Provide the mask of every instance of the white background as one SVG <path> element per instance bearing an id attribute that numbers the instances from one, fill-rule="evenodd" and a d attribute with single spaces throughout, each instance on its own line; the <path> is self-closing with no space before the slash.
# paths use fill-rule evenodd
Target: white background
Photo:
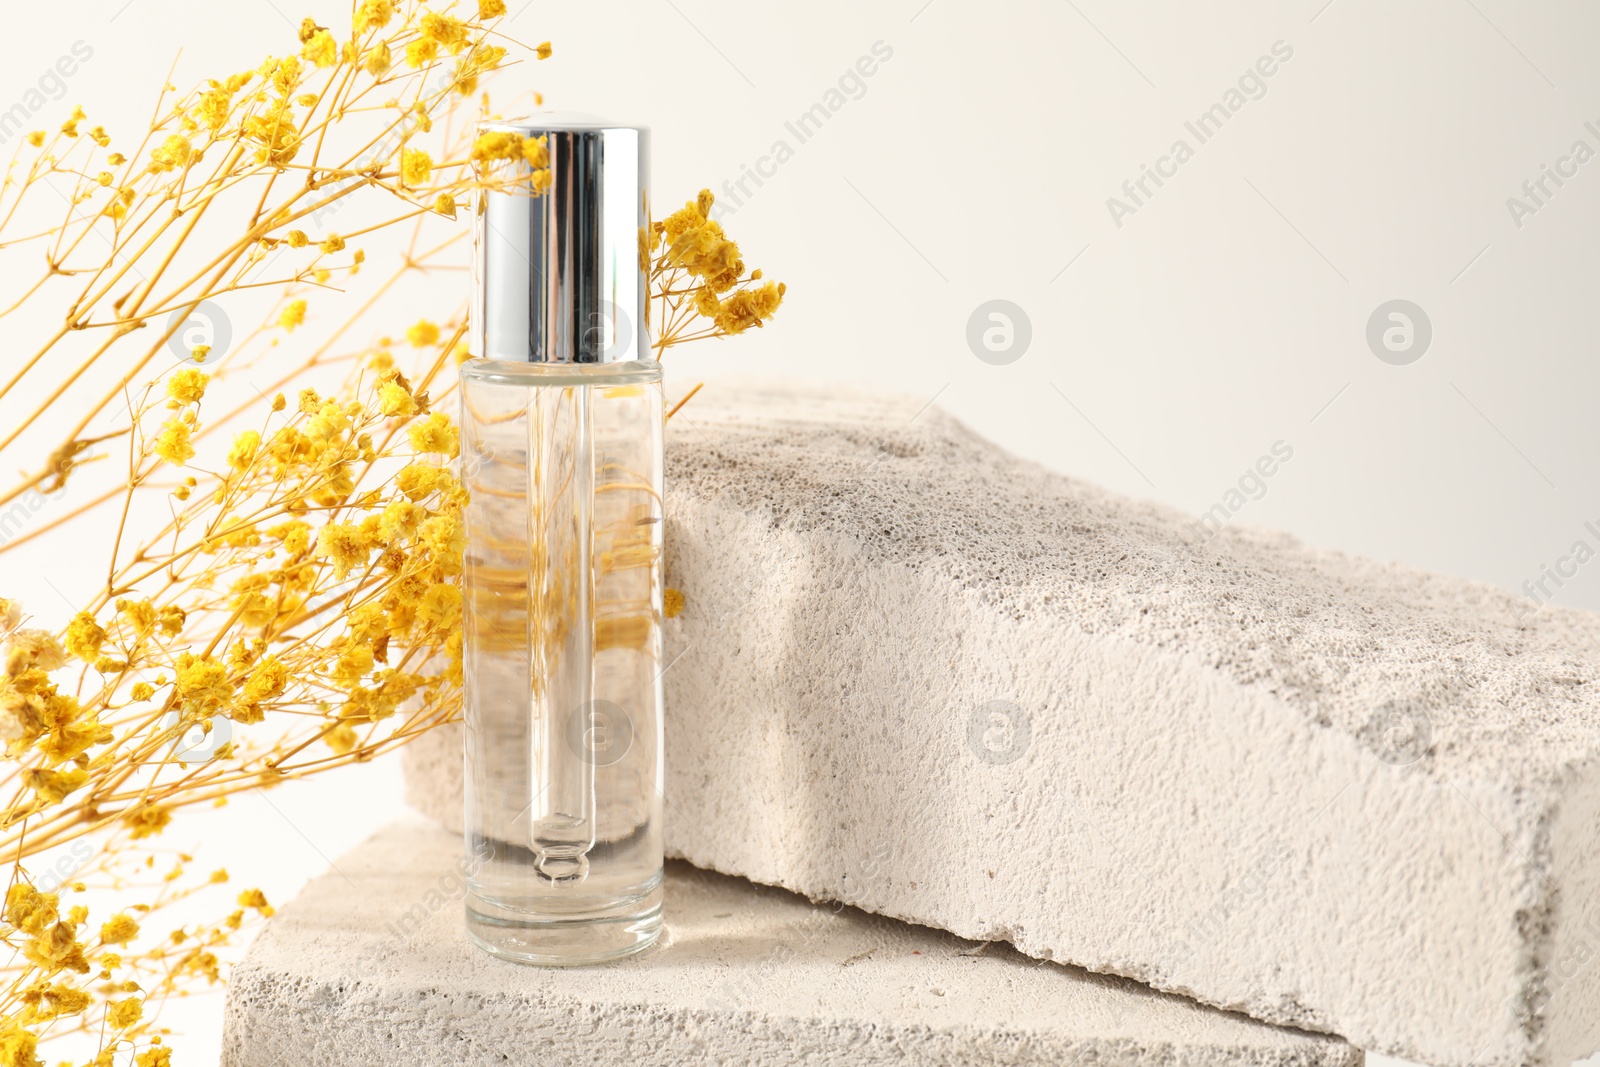
<path id="1" fill-rule="evenodd" d="M 1593 323 L 1600 160 L 1589 163 L 1519 228 L 1506 201 L 1581 138 L 1600 150 L 1600 69 L 1592 60 L 1600 18 L 1592 4 L 1503 0 L 1277 0 L 1203 5 L 1103 0 L 823 0 L 802 4 L 675 0 L 512 4 L 508 31 L 529 45 L 551 38 L 556 57 L 517 68 L 494 86 L 502 98 L 537 89 L 550 105 L 644 123 L 655 131 L 655 200 L 665 207 L 738 177 L 783 139 L 795 153 L 725 221 L 753 264 L 790 283 L 790 300 L 767 333 L 671 355 L 672 391 L 722 371 L 821 378 L 897 389 L 936 401 L 1003 445 L 1086 480 L 1198 512 L 1213 506 L 1277 440 L 1295 454 L 1234 520 L 1289 529 L 1309 542 L 1520 588 L 1566 552 L 1600 516 Z M 292 49 L 302 15 L 339 27 L 345 3 L 278 0 L 81 0 L 8 9 L 0 108 L 80 39 L 95 51 L 53 109 L 81 103 L 112 130 L 141 128 L 162 75 L 181 45 L 174 81 L 182 87 Z M 326 781 L 243 798 L 223 817 L 188 820 L 173 836 L 282 898 L 399 808 L 397 770 L 383 763 Z M 1364 337 L 1373 309 L 1397 297 L 1420 304 L 1432 322 L 1432 347 L 1410 366 L 1380 362 Z M 1031 320 L 1032 345 L 1009 366 L 978 360 L 965 338 L 973 309 L 997 297 L 1018 304 Z M 1185 129 L 1280 40 L 1294 54 L 1205 145 Z M 879 42 L 893 54 L 804 145 L 787 128 Z M 1195 156 L 1118 227 L 1106 202 L 1182 136 Z M 188 1065 L 214 1058 L 220 999 L 173 1014 L 191 1036 L 176 1040 Z M 1557 603 L 1600 608 L 1600 564 L 1560 588 Z M 0 583 L 25 593 L 42 616 L 63 607 L 31 574 L 13 570 Z M 45 562 L 67 560 L 74 546 L 54 544 Z"/>

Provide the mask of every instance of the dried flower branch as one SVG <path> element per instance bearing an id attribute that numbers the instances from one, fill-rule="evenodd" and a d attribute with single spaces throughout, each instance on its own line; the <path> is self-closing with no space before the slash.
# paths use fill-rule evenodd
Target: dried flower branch
<path id="1" fill-rule="evenodd" d="M 0 318 L 49 303 L 62 313 L 46 335 L 1 370 L 0 469 L 24 471 L 0 492 L 0 520 L 29 496 L 73 490 L 76 506 L 0 545 L 0 559 L 65 530 L 89 530 L 106 551 L 88 573 L 104 576 L 69 620 L 41 626 L 12 601 L 0 601 L 0 853 L 12 866 L 0 934 L 13 952 L 0 993 L 0 1065 L 37 1065 L 41 1041 L 87 1040 L 87 1063 L 165 1067 L 172 1055 L 157 1019 L 162 999 L 220 978 L 219 952 L 269 903 L 249 888 L 218 922 L 179 923 L 172 909 L 227 879 L 225 873 L 189 875 L 190 856 L 158 861 L 154 840 L 182 810 L 376 757 L 459 715 L 462 524 L 454 423 L 443 409 L 464 352 L 465 302 L 452 299 L 402 330 L 383 328 L 384 300 L 410 279 L 460 270 L 461 229 L 431 239 L 479 190 L 524 182 L 539 190 L 548 158 L 540 140 L 475 132 L 464 113 L 485 78 L 509 63 L 502 0 L 478 0 L 470 18 L 404 0 L 355 0 L 348 33 L 305 20 L 292 53 L 181 94 L 168 84 L 139 143 L 124 152 L 78 108 L 61 127 L 20 141 L 0 191 L 0 255 L 43 257 L 40 280 L 0 303 Z M 640 235 L 660 316 L 657 351 L 687 340 L 738 333 L 771 317 L 784 291 L 745 266 L 701 198 Z M 230 347 L 181 333 L 198 308 L 226 299 L 255 298 L 265 309 L 258 324 Z M 361 242 L 406 226 L 412 233 L 403 256 L 358 299 L 355 278 L 368 266 Z M 28 870 L 82 849 L 67 880 Z M 104 916 L 65 898 L 116 897 Z M 57 192 L 69 201 L 64 219 L 42 225 Z"/>
<path id="2" fill-rule="evenodd" d="M 658 304 L 656 343 L 658 353 L 683 342 L 739 334 L 752 327 L 760 327 L 775 314 L 786 292 L 786 285 L 764 280 L 760 268 L 747 273 L 738 245 L 727 237 L 720 223 L 710 217 L 715 198 L 709 190 L 702 190 L 697 198 L 663 221 L 655 222 L 640 237 L 641 264 L 649 270 L 652 304 Z"/>

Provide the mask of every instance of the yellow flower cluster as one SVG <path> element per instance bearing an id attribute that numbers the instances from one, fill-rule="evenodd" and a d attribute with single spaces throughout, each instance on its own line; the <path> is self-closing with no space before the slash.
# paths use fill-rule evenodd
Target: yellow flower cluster
<path id="1" fill-rule="evenodd" d="M 61 303 L 66 335 L 106 337 L 99 359 L 126 358 L 101 401 L 46 388 L 47 403 L 0 433 L 0 468 L 27 471 L 0 504 L 32 489 L 58 490 L 95 459 L 127 485 L 78 497 L 59 524 L 104 523 L 108 556 L 83 572 L 102 584 L 72 616 L 40 629 L 15 602 L 0 600 L 0 783 L 9 783 L 0 828 L 14 871 L 0 926 L 18 961 L 10 987 L 0 983 L 0 1066 L 40 1064 L 41 1038 L 75 1031 L 101 1039 L 93 1064 L 165 1067 L 173 1053 L 152 1028 L 158 999 L 222 976 L 222 952 L 242 925 L 273 913 L 264 895 L 248 889 L 220 922 L 160 929 L 159 910 L 227 877 L 183 881 L 188 858 L 158 871 L 155 839 L 189 808 L 385 754 L 460 712 L 464 490 L 454 470 L 461 439 L 447 412 L 455 365 L 468 357 L 458 314 L 433 315 L 352 354 L 333 274 L 362 268 L 361 235 L 425 215 L 452 218 L 482 188 L 550 184 L 546 141 L 442 120 L 507 59 L 485 22 L 507 15 L 505 0 L 447 5 L 404 0 L 353 0 L 349 28 L 305 20 L 283 54 L 163 102 L 134 153 L 108 152 L 111 137 L 76 108 L 56 132 L 33 132 L 0 201 L 44 180 L 72 182 L 65 221 L 21 229 L 49 232 L 62 254 L 49 273 L 81 288 Z M 749 271 L 706 194 L 639 236 L 661 321 L 658 347 L 760 327 L 778 309 L 785 290 Z M 252 352 L 219 352 L 185 337 L 190 363 L 173 368 L 162 350 L 179 339 L 165 325 L 237 289 L 282 287 Z M 70 876 L 143 894 L 103 921 L 61 901 L 86 883 L 30 880 L 27 866 L 47 850 L 88 842 L 93 860 Z M 230 408 L 234 369 L 271 363 L 285 372 L 285 392 Z M 321 224 L 338 201 L 353 195 L 400 207 L 378 222 L 341 214 L 339 234 Z M 26 456 L 9 443 L 58 422 L 72 428 L 56 446 Z M 354 369 L 342 386 L 294 378 L 349 358 Z M 425 269 L 432 253 L 416 242 L 390 280 Z M 19 374 L 43 378 L 62 363 L 46 346 Z M 628 645 L 638 634 L 618 626 L 596 635 L 602 646 Z M 0 546 L 10 552 L 55 528 L 55 518 Z M 221 265 L 179 283 L 189 258 Z M 133 270 L 148 282 L 132 288 L 107 283 Z M 0 205 L 0 231 L 25 216 Z M 667 613 L 683 610 L 682 594 L 668 592 Z"/>
<path id="2" fill-rule="evenodd" d="M 7 891 L 0 917 L 0 935 L 22 961 L 6 994 L 6 1009 L 0 1017 L 0 1065 L 7 1067 L 42 1067 L 38 1041 L 43 1032 L 99 1031 L 107 1040 L 88 1067 L 112 1067 L 118 1045 L 136 1050 L 127 1062 L 143 1066 L 170 1064 L 170 1047 L 149 1033 L 145 1007 L 152 991 L 132 975 L 149 971 L 156 994 L 171 990 L 174 982 L 191 976 L 213 982 L 220 978 L 215 948 L 225 943 L 243 924 L 243 910 L 210 927 L 179 927 L 161 944 L 130 956 L 120 950 L 138 938 L 141 925 L 123 912 L 101 924 L 97 940 L 91 932 L 88 908 L 78 905 L 63 909 L 59 894 L 41 891 L 27 882 L 15 882 Z M 257 890 L 240 895 L 263 916 L 271 911 Z M 144 910 L 147 914 L 186 895 L 164 894 Z M 169 885 L 182 871 L 181 864 L 164 879 Z M 226 881 L 226 872 L 216 872 L 208 882 Z"/>
<path id="3" fill-rule="evenodd" d="M 69 970 L 81 974 L 90 971 L 86 947 L 79 938 L 78 931 L 86 917 L 76 908 L 65 918 L 59 914 L 59 898 L 55 893 L 40 893 L 32 885 L 16 884 L 8 891 L 5 902 L 4 921 L 14 932 L 26 938 L 21 948 L 27 959 L 37 966 L 51 970 Z"/>
<path id="4" fill-rule="evenodd" d="M 493 164 L 511 162 L 524 164 L 530 169 L 522 179 L 536 196 L 548 189 L 551 180 L 547 139 L 543 137 L 524 137 L 512 131 L 487 131 L 478 136 L 471 149 L 470 158 L 481 174 L 494 174 Z"/>
<path id="5" fill-rule="evenodd" d="M 61 800 L 85 780 L 76 775 L 88 764 L 84 756 L 92 746 L 109 742 L 112 736 L 93 709 L 87 708 L 74 696 L 61 691 L 50 675 L 68 663 L 68 651 L 54 636 L 40 630 L 18 629 L 11 633 L 4 644 L 4 676 L 0 678 L 0 738 L 5 740 L 7 758 L 18 759 L 37 753 L 38 762 L 27 768 L 23 784 L 34 793 L 33 801 L 17 804 L 6 815 L 2 825 L 9 826 Z M 69 630 L 87 654 L 98 658 L 91 636 L 77 620 Z M 75 768 L 62 773 L 56 768 L 71 760 Z"/>
<path id="6" fill-rule="evenodd" d="M 712 319 L 721 332 L 728 335 L 736 335 L 751 327 L 760 327 L 773 316 L 781 304 L 787 288 L 781 283 L 767 282 L 758 288 L 743 289 L 724 299 L 718 299 L 709 288 L 703 288 L 696 296 L 696 309 L 701 315 Z"/>
<path id="7" fill-rule="evenodd" d="M 739 282 L 745 268 L 737 244 L 727 237 L 720 223 L 709 217 L 715 199 L 709 190 L 702 190 L 699 197 L 668 217 L 658 228 L 665 240 L 665 258 L 668 266 L 684 268 L 714 294 L 725 292 Z"/>
<path id="8" fill-rule="evenodd" d="M 665 219 L 641 230 L 639 240 L 641 264 L 652 271 L 653 288 L 662 307 L 658 350 L 686 340 L 712 336 L 736 335 L 770 320 L 784 301 L 786 285 L 764 280 L 760 269 L 747 273 L 739 247 L 711 214 L 716 199 L 709 190 L 702 190 L 696 199 Z M 712 327 L 692 333 L 688 324 L 697 316 L 710 321 Z"/>
<path id="9" fill-rule="evenodd" d="M 0 1065 L 39 1064 L 45 1035 L 100 1035 L 94 1063 L 164 1067 L 172 1049 L 153 1036 L 149 1001 L 222 976 L 219 952 L 246 920 L 272 914 L 267 898 L 248 890 L 219 924 L 176 928 L 143 950 L 132 947 L 157 910 L 199 889 L 178 889 L 181 868 L 155 874 L 161 891 L 98 925 L 28 880 L 29 856 L 79 839 L 94 841 L 88 868 L 127 895 L 147 881 L 112 872 L 135 861 L 186 806 L 219 803 L 231 793 L 374 757 L 448 717 L 458 702 L 462 491 L 449 468 L 455 428 L 392 362 L 377 355 L 338 397 L 276 397 L 262 422 L 231 427 L 205 462 L 206 438 L 222 431 L 228 400 L 209 400 L 219 368 L 184 365 L 154 382 L 127 428 L 91 438 L 79 426 L 9 495 L 61 486 L 110 442 L 128 442 L 129 501 L 168 498 L 166 526 L 122 515 L 104 591 L 58 630 L 35 629 L 15 601 L 0 601 L 0 782 L 10 782 L 0 826 L 14 869 L 0 933 L 15 952 L 11 985 L 0 984 Z M 14 196 L 51 174 L 81 174 L 55 238 L 67 253 L 52 269 L 84 286 L 65 306 L 70 333 L 106 325 L 116 353 L 158 332 L 174 311 L 220 297 L 277 248 L 310 251 L 294 268 L 274 320 L 285 334 L 318 326 L 301 282 L 329 285 L 334 255 L 354 274 L 364 259 L 341 234 L 311 233 L 329 203 L 376 186 L 402 202 L 397 222 L 421 206 L 447 216 L 488 177 L 474 169 L 471 140 L 423 147 L 436 115 L 470 92 L 507 57 L 474 20 L 395 0 L 361 0 L 346 41 L 338 29 L 306 21 L 290 54 L 208 83 L 158 112 L 138 161 L 109 151 L 110 137 L 76 108 L 58 132 L 26 134 L 39 162 L 14 171 Z M 212 235 L 231 194 L 245 211 L 241 237 L 205 254 L 243 268 L 170 293 L 156 289 L 202 212 Z M 116 415 L 127 393 L 120 386 L 94 407 L 48 405 L 0 433 L 8 471 L 27 462 L 5 447 L 27 428 Z M 455 360 L 459 326 L 424 325 L 410 337 L 428 383 Z M 125 269 L 153 280 L 135 299 L 104 294 Z M 388 157 L 333 157 L 323 143 L 386 145 Z M 177 760 L 195 737 L 209 737 L 203 764 Z M 372 126 L 351 138 L 324 136 L 338 124 Z M 187 341 L 193 360 L 210 364 L 211 346 Z M 70 519 L 105 522 L 90 506 Z M 63 362 L 39 358 L 38 379 Z M 485 1 L 479 19 L 505 14 Z M 274 188 L 275 173 L 300 172 Z M 96 220 L 107 232 L 85 241 Z"/>
<path id="10" fill-rule="evenodd" d="M 181 807 L 209 796 L 376 754 L 440 721 L 458 698 L 464 493 L 448 465 L 458 449 L 456 427 L 383 351 L 348 396 L 332 397 L 304 388 L 295 400 L 276 399 L 266 424 L 234 434 L 223 473 L 195 472 L 184 485 L 210 484 L 180 507 L 167 537 L 181 545 L 113 576 L 120 595 L 76 614 L 58 635 L 27 627 L 21 605 L 0 600 L 5 675 L 0 680 L 0 734 L 21 771 L 1 829 L 30 827 L 45 845 L 99 826 L 113 826 L 132 843 L 158 835 Z M 60 908 L 58 898 L 19 882 L 7 902 L 8 937 L 33 974 L 9 1004 L 0 998 L 0 1052 L 33 1055 L 43 1021 L 100 1012 L 96 1025 L 125 1043 L 146 1032 L 145 987 L 109 979 L 118 968 L 146 967 L 167 991 L 190 979 L 216 981 L 221 963 L 216 951 L 243 922 L 243 910 L 199 933 L 181 928 L 159 946 L 132 957 L 110 952 L 139 938 L 140 922 L 121 912 L 100 925 L 98 948 L 88 932 L 86 910 Z M 138 415 L 185 427 L 196 438 L 207 430 L 199 414 L 213 383 L 206 372 L 183 366 L 153 389 Z M 212 733 L 226 720 L 239 732 L 199 768 L 173 762 L 173 745 L 191 732 Z M 451 363 L 459 323 L 448 334 L 431 324 L 417 337 L 433 368 Z M 272 722 L 302 724 L 293 737 L 253 744 L 249 731 Z M 87 697 L 66 691 L 57 677 L 70 668 L 93 681 Z M 246 890 L 237 902 L 263 919 L 273 911 L 260 891 Z M 173 462 L 159 437 L 142 447 L 150 465 Z M 102 995 L 58 975 L 87 975 L 99 965 Z M 146 768 L 138 788 L 124 789 L 119 769 Z M 148 1044 L 137 1054 L 165 1063 L 168 1047 Z M 324 755 L 295 753 L 320 738 Z"/>

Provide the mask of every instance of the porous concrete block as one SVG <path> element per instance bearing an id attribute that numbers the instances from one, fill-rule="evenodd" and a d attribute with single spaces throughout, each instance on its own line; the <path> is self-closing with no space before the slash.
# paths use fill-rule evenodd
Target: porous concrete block
<path id="1" fill-rule="evenodd" d="M 459 837 L 419 821 L 388 828 L 341 860 L 270 921 L 229 983 L 223 1061 L 225 1067 L 445 1064 L 462 1067 L 604 1067 L 740 1065 L 1064 1065 L 1206 1067 L 1359 1067 L 1362 1055 L 1336 1039 L 1278 1029 L 1137 986 L 838 906 L 815 905 L 788 893 L 673 863 L 667 873 L 668 943 L 636 958 L 601 967 L 559 970 L 523 967 L 490 957 L 467 942 L 461 908 L 463 859 Z"/>
<path id="2" fill-rule="evenodd" d="M 1449 1067 L 1568 1063 L 1600 1045 L 1600 616 L 1531 603 L 1484 585 L 1305 547 L 1289 537 L 1230 525 L 1208 541 L 1177 511 L 1120 497 L 1007 455 L 920 401 L 722 383 L 705 390 L 669 427 L 668 576 L 688 605 L 667 627 L 667 839 L 670 853 L 702 866 L 982 939 L 1007 940 L 1029 955 L 1125 976 L 1272 1022 L 1340 1034 L 1361 1047 Z M 459 828 L 459 738 L 442 731 L 409 757 L 413 803 Z"/>

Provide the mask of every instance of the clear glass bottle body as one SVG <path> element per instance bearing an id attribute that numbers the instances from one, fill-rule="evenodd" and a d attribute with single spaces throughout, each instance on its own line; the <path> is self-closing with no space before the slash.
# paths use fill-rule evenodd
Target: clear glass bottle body
<path id="1" fill-rule="evenodd" d="M 538 964 L 585 964 L 624 956 L 650 945 L 662 930 L 662 770 L 661 607 L 663 416 L 660 366 L 654 362 L 572 365 L 473 360 L 461 368 L 461 464 L 468 491 L 464 584 L 465 814 L 469 863 L 467 921 L 472 939 L 496 956 Z"/>

